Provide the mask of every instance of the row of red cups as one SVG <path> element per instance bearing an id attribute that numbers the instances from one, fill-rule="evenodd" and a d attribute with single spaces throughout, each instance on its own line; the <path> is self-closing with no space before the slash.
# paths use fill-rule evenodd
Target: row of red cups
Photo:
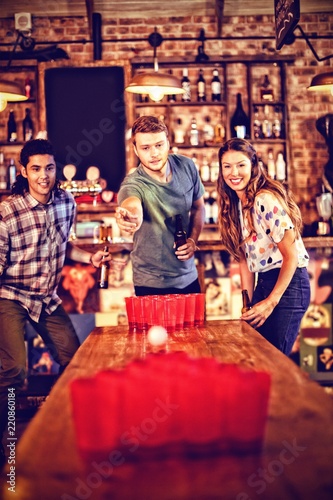
<path id="1" fill-rule="evenodd" d="M 155 325 L 163 326 L 169 333 L 188 327 L 199 326 L 203 326 L 205 319 L 205 293 L 195 293 L 193 294 L 179 294 L 157 295 L 144 296 L 140 297 L 136 296 L 126 297 L 125 299 L 128 322 L 130 331 L 144 331 Z"/>

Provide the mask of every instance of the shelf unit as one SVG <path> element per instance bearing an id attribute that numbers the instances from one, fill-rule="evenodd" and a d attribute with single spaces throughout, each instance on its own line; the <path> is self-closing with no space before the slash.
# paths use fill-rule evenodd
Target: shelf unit
<path id="1" fill-rule="evenodd" d="M 25 116 L 25 109 L 29 107 L 34 127 L 34 134 L 38 133 L 39 127 L 38 116 L 38 90 L 37 65 L 27 65 L 23 66 L 14 66 L 7 69 L 1 65 L 0 70 L 0 78 L 3 79 L 17 82 L 24 91 L 26 78 L 30 78 L 32 97 L 25 101 L 17 102 L 8 102 L 5 110 L 0 113 L 0 151 L 4 152 L 5 163 L 8 167 L 11 158 L 13 158 L 18 169 L 19 161 L 19 154 L 24 144 L 23 137 L 23 127 L 22 123 Z M 17 141 L 12 143 L 7 141 L 7 123 L 10 109 L 13 109 L 17 128 Z M 6 196 L 7 191 L 0 190 L 1 196 Z"/>
<path id="2" fill-rule="evenodd" d="M 250 120 L 250 133 L 248 138 L 257 150 L 265 164 L 267 164 L 268 151 L 272 150 L 275 161 L 277 154 L 281 151 L 285 160 L 287 171 L 290 164 L 290 153 L 285 66 L 294 61 L 293 57 L 273 58 L 265 56 L 257 57 L 236 57 L 232 56 L 203 62 L 195 62 L 187 58 L 180 60 L 169 59 L 167 60 L 159 59 L 160 71 L 172 70 L 173 75 L 182 78 L 182 69 L 187 67 L 189 79 L 191 83 L 191 102 L 181 102 L 181 96 L 177 96 L 176 102 L 169 102 L 166 96 L 158 104 L 152 101 L 142 102 L 142 96 L 137 96 L 133 98 L 134 103 L 133 120 L 143 114 L 150 114 L 161 117 L 165 120 L 171 137 L 170 146 L 172 150 L 190 157 L 194 155 L 199 164 L 199 172 L 205 155 L 210 163 L 218 162 L 218 150 L 224 141 L 231 138 L 230 121 L 236 107 L 236 95 L 241 92 L 244 109 Z M 189 132 L 192 116 L 196 118 L 198 129 L 203 129 L 205 117 L 209 115 L 212 126 L 221 124 L 225 132 L 224 139 L 220 142 L 214 142 L 205 143 L 203 139 L 198 146 L 191 145 L 188 140 L 183 144 L 175 144 L 173 140 L 173 131 L 179 117 L 185 130 Z M 269 116 L 277 107 L 283 125 L 284 137 L 274 138 L 254 138 L 254 129 L 255 109 L 264 110 L 265 105 L 270 112 Z M 210 96 L 210 85 L 214 69 L 218 69 L 221 86 L 221 101 L 211 101 Z M 274 97 L 272 101 L 261 101 L 259 93 L 265 74 L 269 75 Z M 206 92 L 207 100 L 203 102 L 197 102 L 197 82 L 200 68 L 202 69 L 206 83 Z M 132 75 L 152 67 L 152 61 L 132 59 Z M 216 188 L 216 182 L 204 182 L 208 207 L 213 204 Z M 212 222 L 208 213 L 208 222 Z"/>

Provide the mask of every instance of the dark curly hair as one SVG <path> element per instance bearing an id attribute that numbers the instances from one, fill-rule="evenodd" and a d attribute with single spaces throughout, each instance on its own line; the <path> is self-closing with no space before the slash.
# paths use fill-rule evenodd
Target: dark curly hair
<path id="1" fill-rule="evenodd" d="M 54 150 L 52 144 L 48 140 L 42 139 L 36 139 L 29 141 L 25 144 L 20 153 L 20 163 L 25 169 L 29 161 L 31 156 L 38 155 L 49 155 L 54 157 Z M 16 178 L 16 180 L 11 189 L 12 194 L 23 194 L 29 191 L 28 180 L 20 174 Z M 57 179 L 55 185 L 52 190 L 54 191 L 56 196 L 61 192 L 59 179 L 58 181 Z"/>

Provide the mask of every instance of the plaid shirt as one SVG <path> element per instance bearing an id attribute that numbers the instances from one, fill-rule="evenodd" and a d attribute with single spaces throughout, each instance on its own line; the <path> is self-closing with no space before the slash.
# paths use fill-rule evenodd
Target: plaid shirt
<path id="1" fill-rule="evenodd" d="M 28 312 L 32 320 L 38 322 L 43 305 L 46 304 L 46 310 L 49 314 L 57 308 L 61 301 L 57 294 L 57 289 L 64 263 L 68 238 L 75 215 L 75 202 L 73 196 L 66 191 L 62 191 L 60 196 L 55 197 L 53 191 L 49 202 L 45 205 L 40 203 L 28 193 L 24 195 L 12 195 L 0 204 L 0 298 L 18 301 Z"/>

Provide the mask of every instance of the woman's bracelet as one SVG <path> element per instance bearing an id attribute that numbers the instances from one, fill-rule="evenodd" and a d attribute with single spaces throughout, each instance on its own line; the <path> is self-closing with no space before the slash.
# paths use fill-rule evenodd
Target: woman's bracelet
<path id="1" fill-rule="evenodd" d="M 92 266 L 96 269 L 98 269 L 99 266 L 95 266 L 92 260 L 93 254 L 91 254 L 89 261 Z"/>
<path id="2" fill-rule="evenodd" d="M 192 238 L 188 238 L 186 239 L 190 240 L 194 243 L 195 249 L 195 250 L 199 250 L 199 248 L 196 243 L 194 239 Z"/>

